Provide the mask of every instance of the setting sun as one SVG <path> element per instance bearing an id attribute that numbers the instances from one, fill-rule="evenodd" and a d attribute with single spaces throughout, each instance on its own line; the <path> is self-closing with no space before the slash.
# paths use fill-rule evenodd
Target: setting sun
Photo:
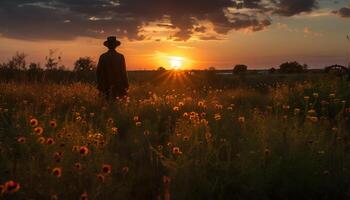
<path id="1" fill-rule="evenodd" d="M 172 69 L 178 69 L 182 67 L 183 65 L 184 59 L 183 57 L 173 56 L 171 57 L 169 57 L 169 59 L 170 65 Z"/>

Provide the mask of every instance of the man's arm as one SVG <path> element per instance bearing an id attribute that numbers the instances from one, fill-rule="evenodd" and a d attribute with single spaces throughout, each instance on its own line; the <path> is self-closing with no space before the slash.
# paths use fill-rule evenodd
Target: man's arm
<path id="1" fill-rule="evenodd" d="M 103 78 L 103 61 L 102 56 L 100 56 L 97 67 L 96 71 L 97 79 L 97 88 L 100 90 L 104 89 L 103 88 L 102 84 Z"/>
<path id="2" fill-rule="evenodd" d="M 126 68 L 126 64 L 124 56 L 122 54 L 121 70 L 122 68 L 122 80 L 123 84 L 127 90 L 129 87 L 128 77 L 127 75 Z"/>

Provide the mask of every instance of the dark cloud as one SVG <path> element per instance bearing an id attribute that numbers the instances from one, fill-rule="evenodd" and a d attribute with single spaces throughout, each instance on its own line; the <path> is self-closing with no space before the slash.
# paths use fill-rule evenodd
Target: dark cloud
<path id="1" fill-rule="evenodd" d="M 6 37 L 30 40 L 52 39 L 65 40 L 72 39 L 79 36 L 84 36 L 98 38 L 104 38 L 109 35 L 116 35 L 119 37 L 126 37 L 131 40 L 142 40 L 146 38 L 142 34 L 142 27 L 152 22 L 156 22 L 158 26 L 164 27 L 170 30 L 179 30 L 171 37 L 176 40 L 183 41 L 187 40 L 195 34 L 199 33 L 203 34 L 209 29 L 199 22 L 205 21 L 210 22 L 213 26 L 214 31 L 219 34 L 227 34 L 230 30 L 250 29 L 253 31 L 259 31 L 270 25 L 271 21 L 269 15 L 273 13 L 285 16 L 290 16 L 304 12 L 309 12 L 317 6 L 316 0 L 214 0 L 54 0 L 50 1 L 30 0 L 0 0 L 0 34 Z M 201 37 L 207 40 L 211 37 Z"/>
<path id="2" fill-rule="evenodd" d="M 334 11 L 335 14 L 337 14 L 342 17 L 346 18 L 350 18 L 350 4 L 348 7 L 344 7 L 338 10 L 339 11 Z"/>
<path id="3" fill-rule="evenodd" d="M 303 12 L 310 12 L 318 6 L 318 1 L 316 0 L 271 0 L 275 5 L 276 3 L 277 8 L 274 12 L 280 15 L 285 16 L 291 16 L 302 13 Z"/>

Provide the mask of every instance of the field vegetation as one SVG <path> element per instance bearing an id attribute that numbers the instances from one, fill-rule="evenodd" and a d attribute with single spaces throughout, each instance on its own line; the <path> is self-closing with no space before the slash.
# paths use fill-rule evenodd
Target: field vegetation
<path id="1" fill-rule="evenodd" d="M 180 72 L 157 72 L 148 83 L 146 73 L 138 79 L 131 74 L 131 86 L 128 97 L 109 102 L 100 97 L 93 82 L 72 82 L 59 83 L 52 81 L 6 81 L 0 84 L 0 182 L 1 198 L 8 199 L 348 199 L 350 195 L 350 140 L 349 136 L 350 96 L 349 81 L 329 75 L 256 75 L 222 77 L 206 73 L 199 75 Z"/>

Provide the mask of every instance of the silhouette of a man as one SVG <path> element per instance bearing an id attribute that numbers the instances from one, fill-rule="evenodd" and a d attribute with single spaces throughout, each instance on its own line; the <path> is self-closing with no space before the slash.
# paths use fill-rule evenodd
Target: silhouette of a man
<path id="1" fill-rule="evenodd" d="M 126 95 L 129 87 L 128 79 L 127 77 L 125 59 L 123 55 L 119 53 L 115 50 L 121 43 L 121 42 L 115 39 L 117 38 L 112 36 L 108 37 L 104 44 L 108 49 L 108 51 L 100 56 L 97 68 L 97 75 L 98 89 L 106 98 L 110 99 L 114 99 L 117 97 L 122 97 Z"/>

